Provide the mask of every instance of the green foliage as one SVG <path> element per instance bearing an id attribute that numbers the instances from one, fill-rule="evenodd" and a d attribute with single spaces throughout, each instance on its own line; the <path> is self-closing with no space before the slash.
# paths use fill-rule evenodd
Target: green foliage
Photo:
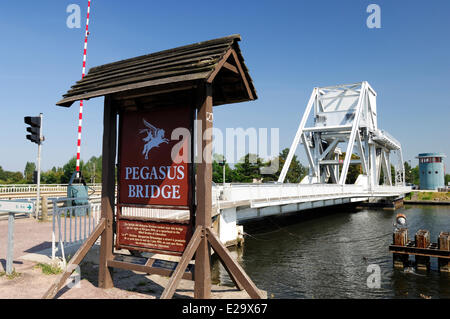
<path id="1" fill-rule="evenodd" d="M 25 173 L 25 179 L 27 183 L 32 183 L 33 181 L 33 174 L 36 169 L 36 164 L 33 162 L 27 162 L 25 166 L 24 175 Z"/>
<path id="2" fill-rule="evenodd" d="M 0 184 L 14 184 L 25 183 L 25 181 L 21 172 L 18 172 L 4 171 L 0 165 Z"/>
<path id="3" fill-rule="evenodd" d="M 48 275 L 53 275 L 62 273 L 62 269 L 59 267 L 55 265 L 53 265 L 42 263 L 40 263 L 35 266 L 35 267 L 41 269 L 43 274 Z"/>
<path id="4" fill-rule="evenodd" d="M 421 200 L 432 200 L 433 198 L 433 193 L 431 192 L 419 192 L 418 195 L 418 199 Z"/>
<path id="5" fill-rule="evenodd" d="M 81 169 L 82 170 L 82 174 L 85 179 L 87 183 L 99 183 L 101 182 L 102 172 L 102 156 L 97 157 L 93 156 L 89 160 Z"/>
<path id="6" fill-rule="evenodd" d="M 72 175 L 76 169 L 76 157 L 72 157 L 63 167 L 54 167 L 47 171 L 41 171 L 41 183 L 46 184 L 64 184 L 68 183 Z M 24 184 L 26 183 L 31 184 L 33 181 L 33 173 L 36 169 L 35 163 L 31 162 L 27 162 L 24 171 L 25 176 L 20 172 L 16 172 L 4 171 L 0 165 L 0 184 Z M 82 171 L 82 174 L 87 183 L 100 183 L 102 176 L 102 156 L 97 157 L 93 156 L 85 165 L 83 161 L 80 162 L 80 167 Z"/>
<path id="7" fill-rule="evenodd" d="M 225 176 L 226 182 L 252 183 L 254 180 L 264 182 L 277 181 L 287 157 L 289 151 L 288 147 L 281 152 L 277 158 L 272 159 L 272 162 L 278 160 L 279 164 L 277 170 L 274 174 L 261 174 L 260 168 L 264 167 L 268 167 L 271 165 L 271 161 L 264 161 L 256 155 L 252 154 L 247 154 L 241 159 L 239 163 L 235 164 L 233 169 L 228 163 L 221 164 L 224 162 L 223 155 L 214 154 L 212 167 L 213 171 L 213 181 L 216 183 L 223 183 L 223 169 L 225 166 Z M 299 183 L 303 177 L 307 174 L 307 168 L 302 165 L 301 164 L 296 156 L 294 156 L 284 182 L 293 183 Z"/>
<path id="8" fill-rule="evenodd" d="M 445 185 L 448 186 L 450 182 L 450 174 L 446 174 L 445 177 Z"/>
<path id="9" fill-rule="evenodd" d="M 299 183 L 303 178 L 303 177 L 307 175 L 308 169 L 300 163 L 296 155 L 294 155 L 284 181 L 284 182 L 289 183 Z M 284 148 L 280 153 L 278 157 L 278 169 L 276 173 L 271 175 L 264 175 L 263 181 L 267 182 L 268 181 L 277 181 L 280 175 L 289 153 L 289 148 Z M 270 166 L 271 162 L 269 161 L 263 166 Z"/>
<path id="10" fill-rule="evenodd" d="M 63 174 L 61 177 L 61 183 L 63 184 L 67 184 L 70 180 L 71 177 L 76 170 L 76 157 L 74 156 L 63 166 L 62 171 L 63 169 Z M 80 164 L 80 169 L 83 170 L 84 163 L 81 159 Z"/>
<path id="11" fill-rule="evenodd" d="M 0 277 L 6 276 L 5 277 L 10 280 L 17 278 L 21 276 L 21 273 L 16 272 L 15 268 L 14 268 L 10 275 L 6 274 L 6 272 L 0 272 Z"/>
<path id="12" fill-rule="evenodd" d="M 262 178 L 260 171 L 260 169 L 263 165 L 261 158 L 254 154 L 246 154 L 235 166 L 233 173 L 232 179 L 234 182 L 247 183 L 251 183 L 255 180 L 261 180 Z"/>
<path id="13" fill-rule="evenodd" d="M 92 156 L 86 164 L 80 159 L 80 168 L 82 175 L 87 183 L 95 182 L 96 183 L 101 183 L 102 157 L 100 156 L 98 157 Z M 76 157 L 73 157 L 63 166 L 62 171 L 63 173 L 61 177 L 61 183 L 65 184 L 69 182 L 71 177 L 76 170 Z"/>
<path id="14" fill-rule="evenodd" d="M 45 184 L 61 184 L 61 179 L 64 173 L 62 168 L 58 168 L 54 167 L 52 169 L 46 172 L 41 172 L 41 182 Z"/>
<path id="15" fill-rule="evenodd" d="M 405 182 L 417 185 L 419 185 L 420 180 L 419 173 L 419 167 L 417 166 L 413 168 L 410 166 L 408 162 L 404 162 L 405 174 Z"/>
<path id="16" fill-rule="evenodd" d="M 213 172 L 213 182 L 216 183 L 223 183 L 223 170 L 225 166 L 225 182 L 228 183 L 228 182 L 232 182 L 233 174 L 233 170 L 225 160 L 223 155 L 215 154 L 213 156 L 212 170 Z"/>
<path id="17" fill-rule="evenodd" d="M 348 184 L 353 184 L 356 182 L 357 178 L 361 173 L 362 175 L 362 168 L 361 164 L 350 164 L 348 170 L 347 177 L 345 183 Z M 351 160 L 358 160 L 361 158 L 360 157 L 354 154 L 351 155 Z M 344 161 L 345 159 L 346 154 L 344 151 L 339 157 L 340 160 Z M 339 170 L 342 171 L 342 165 L 340 165 Z"/>

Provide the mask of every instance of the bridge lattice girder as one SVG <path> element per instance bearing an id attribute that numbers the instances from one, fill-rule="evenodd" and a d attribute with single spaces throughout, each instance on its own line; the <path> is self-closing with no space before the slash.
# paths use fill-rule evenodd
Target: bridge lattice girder
<path id="1" fill-rule="evenodd" d="M 382 184 L 404 186 L 404 169 L 401 145 L 398 141 L 385 131 L 378 128 L 377 118 L 376 91 L 365 81 L 359 83 L 318 88 L 314 88 L 304 113 L 278 181 L 282 183 L 285 178 L 298 144 L 303 144 L 309 164 L 309 174 L 300 182 L 304 184 L 327 183 L 345 185 L 350 165 L 361 164 L 362 173 L 358 178 L 355 184 L 361 184 L 366 186 L 370 189 L 380 184 L 380 176 L 383 171 L 383 179 Z M 392 180 L 391 172 L 392 156 L 396 155 L 396 161 L 393 166 L 395 170 L 395 180 Z M 341 160 L 342 151 L 341 144 L 345 149 L 345 158 Z"/>

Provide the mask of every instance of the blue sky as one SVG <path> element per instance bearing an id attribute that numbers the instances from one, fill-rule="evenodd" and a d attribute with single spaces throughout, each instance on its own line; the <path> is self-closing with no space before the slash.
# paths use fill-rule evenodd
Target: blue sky
<path id="1" fill-rule="evenodd" d="M 240 45 L 259 97 L 257 101 L 215 107 L 215 126 L 222 129 L 229 127 L 280 128 L 280 148 L 289 147 L 313 87 L 358 82 L 367 80 L 378 93 L 379 126 L 394 135 L 403 145 L 405 159 L 417 164 L 416 154 L 426 152 L 443 152 L 449 156 L 450 82 L 450 2 L 446 0 L 420 1 L 358 1 L 354 0 L 298 1 L 145 1 L 92 0 L 87 68 L 178 46 L 238 33 L 243 37 Z M 44 113 L 44 136 L 42 167 L 45 171 L 53 166 L 61 166 L 76 153 L 78 103 L 67 109 L 54 105 L 74 82 L 81 78 L 81 68 L 87 0 L 49 1 L 2 1 L 0 5 L 0 32 L 2 39 L 0 85 L 0 105 L 2 112 L 2 124 L 0 128 L 0 166 L 7 170 L 23 171 L 26 161 L 35 161 L 37 147 L 25 139 L 24 116 Z M 103 98 L 85 102 L 81 158 L 85 160 L 101 153 Z M 68 29 L 66 7 L 74 2 L 82 8 L 81 29 Z M 381 29 L 370 29 L 366 27 L 367 5 L 375 3 L 381 7 Z"/>

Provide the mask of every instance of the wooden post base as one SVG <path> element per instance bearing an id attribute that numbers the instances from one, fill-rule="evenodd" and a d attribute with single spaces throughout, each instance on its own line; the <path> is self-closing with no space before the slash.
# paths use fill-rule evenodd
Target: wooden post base
<path id="1" fill-rule="evenodd" d="M 450 273 L 450 260 L 448 259 L 443 258 L 440 258 L 438 259 L 439 271 L 442 272 Z"/>
<path id="2" fill-rule="evenodd" d="M 401 254 L 395 254 L 394 252 L 393 257 L 394 268 L 403 269 L 404 269 L 405 266 L 408 266 L 409 262 L 409 255 Z"/>
<path id="3" fill-rule="evenodd" d="M 430 257 L 426 256 L 420 256 L 416 255 L 415 257 L 416 265 L 416 269 L 419 270 L 424 271 L 428 271 L 430 268 Z"/>
<path id="4" fill-rule="evenodd" d="M 161 296 L 161 299 L 171 299 L 184 272 L 195 252 L 204 247 L 200 247 L 202 240 L 206 240 L 211 246 L 217 254 L 231 278 L 238 288 L 242 290 L 246 290 L 250 297 L 256 299 L 262 299 L 263 295 L 251 280 L 239 264 L 234 259 L 226 247 L 224 246 L 210 227 L 197 226 L 195 231 L 170 280 L 168 285 Z"/>

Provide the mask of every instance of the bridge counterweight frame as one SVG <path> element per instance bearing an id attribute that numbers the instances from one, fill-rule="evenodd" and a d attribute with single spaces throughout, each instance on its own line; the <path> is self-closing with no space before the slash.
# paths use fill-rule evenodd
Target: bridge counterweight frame
<path id="1" fill-rule="evenodd" d="M 303 145 L 309 165 L 309 173 L 301 182 L 302 184 L 331 183 L 345 186 L 350 165 L 361 164 L 362 171 L 355 183 L 364 185 L 371 189 L 381 184 L 392 186 L 405 186 L 405 176 L 401 144 L 385 131 L 378 129 L 376 102 L 377 93 L 373 89 L 368 82 L 364 81 L 359 83 L 318 88 L 314 88 L 309 100 L 278 180 L 279 183 L 283 183 L 299 143 Z M 396 153 L 395 174 L 391 177 L 391 157 L 392 153 Z M 343 160 L 338 159 L 342 153 L 339 144 L 345 144 L 345 156 Z M 380 184 L 381 172 L 383 173 L 383 179 Z"/>

